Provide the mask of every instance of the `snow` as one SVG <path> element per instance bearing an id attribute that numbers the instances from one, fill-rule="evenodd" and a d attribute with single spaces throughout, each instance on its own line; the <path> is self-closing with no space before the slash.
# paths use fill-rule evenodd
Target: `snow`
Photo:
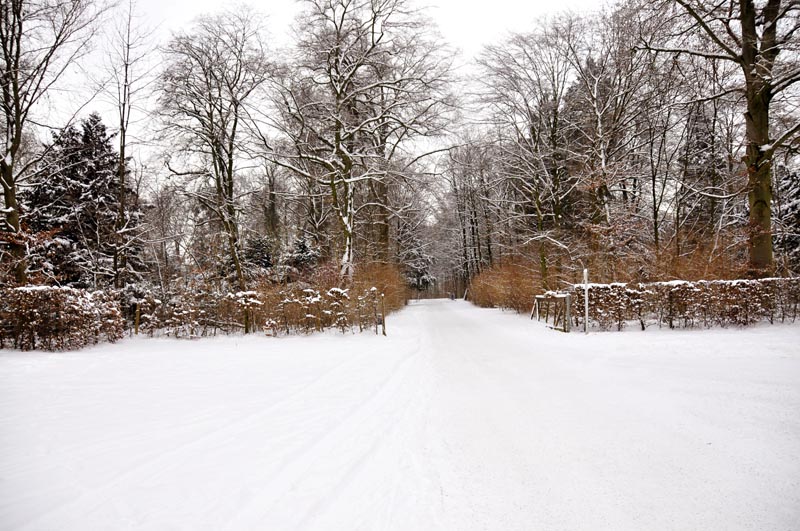
<path id="1" fill-rule="evenodd" d="M 328 296 L 333 296 L 348 297 L 348 289 L 343 289 L 335 287 L 328 290 Z"/>
<path id="2" fill-rule="evenodd" d="M 797 528 L 800 510 L 800 325 L 760 326 L 749 329 L 562 334 L 521 316 L 476 308 L 462 301 L 439 300 L 418 302 L 388 320 L 390 336 L 328 334 L 277 339 L 251 336 L 200 340 L 132 339 L 67 354 L 0 352 L 0 528 L 27 530 L 145 529 L 196 530 L 474 530 L 682 530 L 686 529 L 779 530 Z"/>
<path id="3" fill-rule="evenodd" d="M 65 289 L 61 287 L 44 285 L 28 285 L 24 286 L 20 286 L 13 289 L 21 291 L 28 292 L 47 291 Z"/>

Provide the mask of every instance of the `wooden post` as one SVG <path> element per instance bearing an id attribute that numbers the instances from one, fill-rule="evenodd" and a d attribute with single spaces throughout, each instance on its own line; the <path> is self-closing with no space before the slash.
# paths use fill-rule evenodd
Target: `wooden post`
<path id="1" fill-rule="evenodd" d="M 584 330 L 585 334 L 588 334 L 589 318 L 589 291 L 588 270 L 586 267 L 583 271 L 584 278 L 585 296 L 585 300 Z"/>
<path id="2" fill-rule="evenodd" d="M 386 336 L 386 322 L 385 301 L 385 296 L 382 292 L 381 297 L 381 302 L 382 324 L 382 332 L 383 336 Z"/>
<path id="3" fill-rule="evenodd" d="M 374 316 L 375 330 L 375 334 L 378 335 L 378 307 L 377 292 L 373 292 L 373 308 Z"/>
<path id="4" fill-rule="evenodd" d="M 565 303 L 564 326 L 564 330 L 567 334 L 570 332 L 571 310 L 571 297 L 569 293 L 567 293 L 565 299 L 564 298 Z"/>
<path id="5" fill-rule="evenodd" d="M 138 335 L 139 331 L 140 319 L 140 303 L 138 302 L 136 303 L 135 312 L 135 325 L 134 329 L 135 331 L 135 335 Z"/>

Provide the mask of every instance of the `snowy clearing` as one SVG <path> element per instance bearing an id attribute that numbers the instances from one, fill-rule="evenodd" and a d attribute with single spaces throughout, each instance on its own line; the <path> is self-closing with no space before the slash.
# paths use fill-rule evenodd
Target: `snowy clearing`
<path id="1" fill-rule="evenodd" d="M 387 321 L 389 336 L 233 337 L 191 341 L 137 339 L 66 354 L 0 352 L 0 528 L 32 530 L 288 530 L 292 529 L 495 530 L 791 530 L 800 523 L 800 326 L 764 326 L 746 330 L 660 331 L 564 335 L 514 314 L 479 309 L 460 301 L 420 301 Z"/>

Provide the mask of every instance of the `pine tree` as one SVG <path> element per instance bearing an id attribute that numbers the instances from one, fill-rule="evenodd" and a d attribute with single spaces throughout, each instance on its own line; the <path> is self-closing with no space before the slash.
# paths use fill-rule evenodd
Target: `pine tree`
<path id="1" fill-rule="evenodd" d="M 800 270 L 800 173 L 796 171 L 789 171 L 784 167 L 778 167 L 775 172 L 778 177 L 776 200 L 778 206 L 774 212 L 776 233 L 775 240 L 775 247 L 779 257 L 779 263 L 785 268 L 787 273 L 797 274 Z"/>
<path id="2" fill-rule="evenodd" d="M 304 237 L 299 237 L 294 240 L 292 247 L 285 260 L 287 265 L 302 270 L 308 269 L 317 265 L 321 258 L 321 254 L 318 248 L 311 243 Z"/>
<path id="3" fill-rule="evenodd" d="M 730 177 L 726 174 L 726 162 L 723 150 L 723 142 L 717 135 L 718 120 L 712 108 L 698 104 L 691 111 L 688 116 L 687 137 L 677 162 L 682 166 L 680 181 L 678 188 L 678 230 L 687 234 L 681 239 L 697 240 L 714 231 L 722 213 L 722 204 L 718 198 L 725 195 L 724 183 L 730 181 Z"/>
<path id="4" fill-rule="evenodd" d="M 268 236 L 255 235 L 247 238 L 245 242 L 243 260 L 245 266 L 250 274 L 262 274 L 267 270 L 273 266 L 273 251 L 275 244 L 273 240 Z"/>
<path id="5" fill-rule="evenodd" d="M 125 245 L 128 256 L 126 267 L 133 273 L 142 269 L 140 253 L 141 249 L 130 243 L 141 223 L 137 197 L 133 189 L 120 190 L 117 175 L 118 156 L 113 150 L 109 133 L 98 114 L 92 114 L 80 124 L 80 130 L 71 125 L 55 135 L 39 170 L 40 177 L 23 196 L 24 220 L 30 231 L 46 235 L 32 252 L 31 271 L 59 284 L 80 287 L 102 288 L 112 285 L 115 274 L 113 267 L 114 251 L 117 245 Z M 115 229 L 122 192 L 127 206 L 124 234 L 118 237 Z"/>

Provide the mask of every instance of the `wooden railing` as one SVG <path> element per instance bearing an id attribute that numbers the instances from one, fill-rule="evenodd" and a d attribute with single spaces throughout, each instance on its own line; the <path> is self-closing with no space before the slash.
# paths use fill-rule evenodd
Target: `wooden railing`
<path id="1" fill-rule="evenodd" d="M 556 329 L 560 329 L 567 333 L 570 331 L 571 315 L 570 317 L 571 305 L 571 297 L 569 293 L 553 292 L 547 292 L 542 295 L 536 295 L 530 317 L 532 319 L 535 317 L 539 322 L 543 316 L 546 324 L 552 314 L 553 321 L 552 328 Z"/>

